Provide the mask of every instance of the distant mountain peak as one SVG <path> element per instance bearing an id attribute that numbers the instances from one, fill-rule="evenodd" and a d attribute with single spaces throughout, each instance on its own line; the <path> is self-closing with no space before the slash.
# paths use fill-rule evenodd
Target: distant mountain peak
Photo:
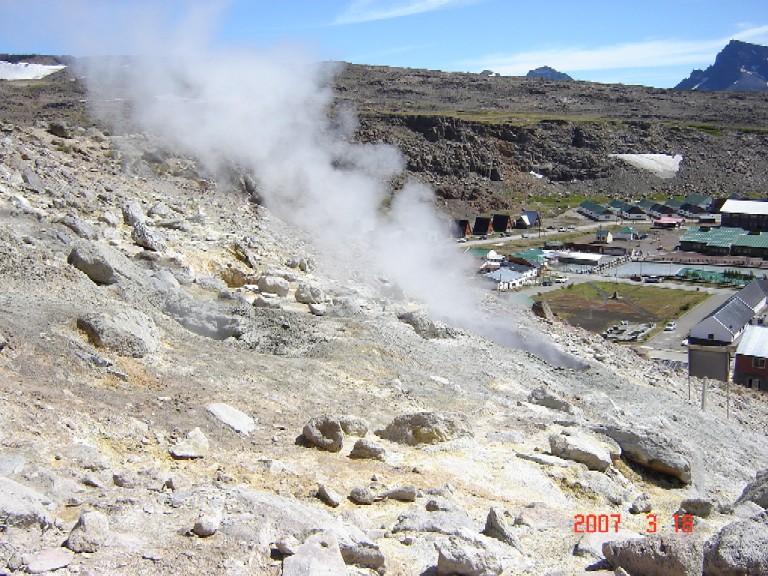
<path id="1" fill-rule="evenodd" d="M 541 78 L 553 80 L 561 80 L 570 81 L 574 79 L 567 74 L 558 71 L 548 66 L 543 66 L 529 71 L 526 76 L 529 78 Z"/>
<path id="2" fill-rule="evenodd" d="M 704 70 L 696 69 L 692 71 L 689 77 L 678 84 L 675 88 L 679 90 L 700 90 L 704 91 L 721 90 L 750 91 L 768 91 L 768 47 L 744 42 L 737 40 L 732 40 L 716 56 L 715 63 Z"/>

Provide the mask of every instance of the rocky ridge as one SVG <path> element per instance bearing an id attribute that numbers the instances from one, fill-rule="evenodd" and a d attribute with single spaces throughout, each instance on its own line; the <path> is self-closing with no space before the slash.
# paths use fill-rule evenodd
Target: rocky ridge
<path id="1" fill-rule="evenodd" d="M 328 275 L 329 263 L 298 230 L 292 229 L 243 194 L 200 178 L 193 160 L 168 153 L 159 159 L 153 139 L 145 135 L 115 135 L 61 124 L 30 126 L 3 124 L 0 135 L 0 571 L 67 574 L 396 574 L 582 574 L 587 567 L 650 575 L 647 566 L 665 565 L 677 573 L 729 574 L 744 569 L 766 574 L 764 488 L 768 405 L 762 397 L 732 391 L 730 421 L 725 418 L 725 391 L 710 382 L 710 412 L 697 408 L 699 380 L 689 404 L 685 376 L 576 328 L 544 322 L 518 309 L 508 318 L 524 336 L 538 332 L 589 367 L 583 370 L 561 369 L 524 352 L 500 346 L 465 331 L 433 328 L 418 305 L 355 280 Z M 621 534 L 574 533 L 578 514 L 620 514 Z M 697 512 L 693 534 L 675 534 L 671 515 L 681 509 Z M 507 303 L 489 298 L 485 313 L 509 315 Z M 646 536 L 646 510 L 658 514 L 658 535 Z"/>

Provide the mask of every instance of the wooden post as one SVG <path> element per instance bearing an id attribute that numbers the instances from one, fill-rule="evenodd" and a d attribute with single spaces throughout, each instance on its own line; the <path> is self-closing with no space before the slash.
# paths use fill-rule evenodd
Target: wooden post
<path id="1" fill-rule="evenodd" d="M 706 406 L 707 384 L 707 378 L 703 378 L 702 381 L 702 392 L 701 409 L 705 411 L 706 410 Z"/>

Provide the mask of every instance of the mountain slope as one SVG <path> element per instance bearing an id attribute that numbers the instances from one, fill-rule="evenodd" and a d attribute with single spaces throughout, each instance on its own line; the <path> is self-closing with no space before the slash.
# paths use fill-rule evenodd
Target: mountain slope
<path id="1" fill-rule="evenodd" d="M 701 90 L 706 91 L 725 90 L 748 91 L 768 91 L 768 47 L 732 40 L 717 56 L 714 64 L 710 66 L 705 70 L 694 70 L 688 78 L 677 85 L 676 90 Z"/>

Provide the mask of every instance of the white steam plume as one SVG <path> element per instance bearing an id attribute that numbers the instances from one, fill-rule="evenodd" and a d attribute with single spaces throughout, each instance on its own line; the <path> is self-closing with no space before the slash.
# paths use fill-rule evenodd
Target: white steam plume
<path id="1" fill-rule="evenodd" d="M 331 82 L 337 66 L 317 61 L 304 51 L 286 47 L 258 50 L 224 50 L 197 42 L 199 19 L 191 17 L 195 34 L 178 34 L 150 57 L 134 58 L 103 69 L 108 60 L 95 59 L 86 75 L 97 100 L 119 97 L 128 100 L 134 121 L 147 131 L 158 134 L 215 169 L 225 162 L 235 162 L 256 176 L 265 204 L 280 218 L 309 232 L 322 249 L 348 261 L 353 255 L 343 251 L 351 246 L 364 248 L 362 266 L 369 267 L 371 277 L 382 274 L 403 288 L 408 295 L 425 303 L 432 314 L 461 327 L 480 328 L 485 325 L 474 321 L 478 314 L 479 292 L 466 279 L 468 262 L 448 239 L 449 222 L 432 207 L 432 191 L 421 184 L 407 183 L 385 211 L 381 209 L 393 177 L 401 173 L 405 165 L 399 152 L 391 146 L 353 143 L 354 119 L 347 115 L 332 123 L 328 115 L 333 99 Z M 514 327 L 497 324 L 484 333 L 514 345 Z M 549 346 L 529 342 L 524 346 L 538 353 Z"/>

